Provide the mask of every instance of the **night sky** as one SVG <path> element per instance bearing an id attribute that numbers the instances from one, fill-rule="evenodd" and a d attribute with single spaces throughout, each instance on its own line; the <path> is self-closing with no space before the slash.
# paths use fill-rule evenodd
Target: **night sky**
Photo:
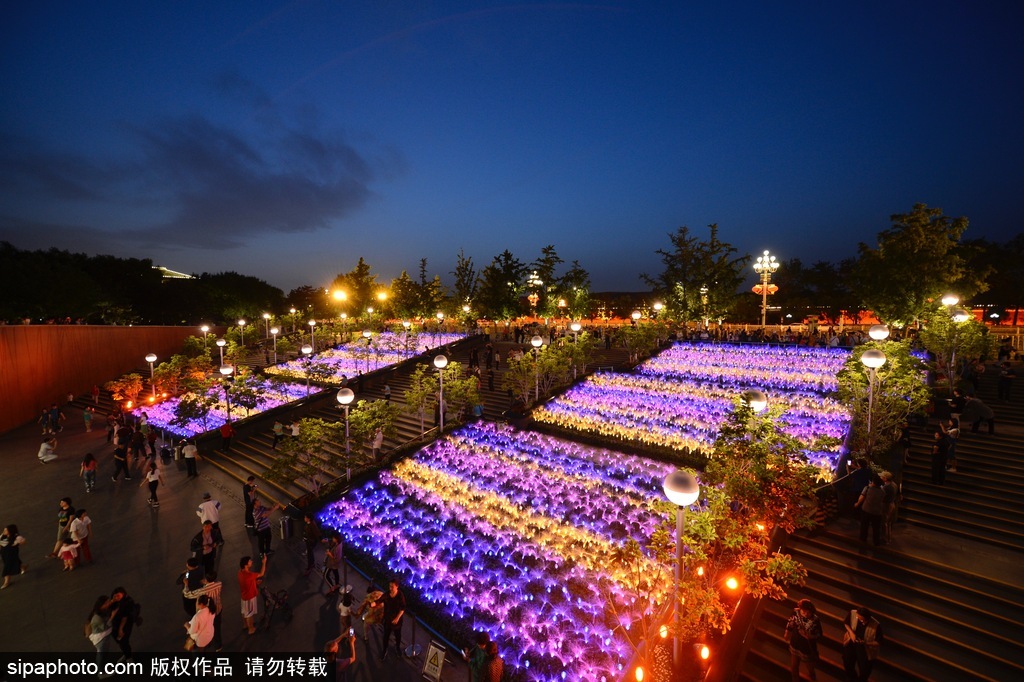
<path id="1" fill-rule="evenodd" d="M 638 273 L 659 271 L 656 249 L 669 247 L 666 234 L 685 224 L 701 236 L 717 221 L 721 238 L 749 254 L 768 248 L 781 259 L 839 260 L 889 225 L 889 216 L 922 202 L 971 219 L 966 238 L 1008 239 L 1019 232 L 1024 156 L 1024 2 L 683 2 L 525 3 L 360 1 L 230 2 L 35 2 L 0 4 L 0 238 L 24 249 L 50 248 L 144 258 L 184 272 L 241 271 L 287 290 L 302 284 L 324 285 L 363 257 L 387 281 L 405 269 L 415 276 L 420 257 L 448 283 L 460 247 L 481 268 L 505 248 L 529 263 L 546 243 L 589 270 L 596 290 L 643 290 Z"/>

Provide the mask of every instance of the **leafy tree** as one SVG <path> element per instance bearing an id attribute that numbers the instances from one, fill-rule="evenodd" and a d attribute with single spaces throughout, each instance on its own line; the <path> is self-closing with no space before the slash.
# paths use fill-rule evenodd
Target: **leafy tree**
<path id="1" fill-rule="evenodd" d="M 236 377 L 231 388 L 231 400 L 233 404 L 244 409 L 247 417 L 255 409 L 268 401 L 265 382 L 259 377 L 249 372 L 245 372 Z"/>
<path id="2" fill-rule="evenodd" d="M 279 444 L 273 464 L 263 473 L 265 478 L 276 482 L 294 484 L 304 482 L 307 489 L 318 497 L 323 486 L 335 478 L 342 471 L 351 467 L 352 459 L 346 456 L 343 445 L 345 426 L 343 422 L 331 422 L 317 418 L 306 418 L 299 421 L 299 436 L 285 439 Z"/>
<path id="3" fill-rule="evenodd" d="M 663 323 L 657 322 L 640 323 L 621 328 L 619 332 L 630 354 L 630 359 L 635 362 L 642 356 L 650 355 L 658 346 L 661 338 L 667 337 L 668 330 Z"/>
<path id="4" fill-rule="evenodd" d="M 912 414 L 923 409 L 930 399 L 930 392 L 925 383 L 925 364 L 911 353 L 910 340 L 890 341 L 880 342 L 873 341 L 856 346 L 837 376 L 839 385 L 838 398 L 854 416 L 848 443 L 853 451 L 864 451 L 867 456 L 876 459 L 891 448 L 899 436 L 899 427 Z M 875 386 L 870 402 L 870 433 L 868 427 L 870 373 L 860 360 L 867 349 L 881 350 L 886 356 L 886 363 L 876 371 Z"/>
<path id="5" fill-rule="evenodd" d="M 547 318 L 558 316 L 559 312 L 557 305 L 558 299 L 558 279 L 555 273 L 558 266 L 564 262 L 557 254 L 554 245 L 547 245 L 541 249 L 541 255 L 529 266 L 542 283 L 536 291 L 539 297 L 536 307 L 537 314 L 542 317 Z"/>
<path id="6" fill-rule="evenodd" d="M 955 292 L 965 300 L 984 290 L 987 272 L 971 272 L 959 241 L 969 224 L 966 217 L 952 219 L 944 215 L 941 209 L 917 203 L 910 213 L 891 215 L 892 226 L 878 234 L 876 248 L 860 243 L 856 277 L 856 289 L 861 295 L 864 305 L 886 323 L 901 326 L 916 323 L 928 313 L 931 303 L 949 292 Z"/>
<path id="7" fill-rule="evenodd" d="M 189 382 L 203 379 L 211 367 L 209 357 L 205 355 L 193 357 L 178 354 L 172 356 L 169 360 L 158 365 L 154 369 L 154 380 L 158 391 L 165 392 L 175 395 L 179 394 Z"/>
<path id="8" fill-rule="evenodd" d="M 591 284 L 589 273 L 580 265 L 578 261 L 574 260 L 570 268 L 562 277 L 558 279 L 557 286 L 559 297 L 565 299 L 566 305 L 564 312 L 569 318 L 577 320 L 590 317 L 593 304 L 590 294 Z"/>
<path id="9" fill-rule="evenodd" d="M 995 243 L 984 240 L 973 240 L 965 243 L 971 250 L 969 258 L 969 269 L 976 272 L 992 272 L 987 281 L 989 289 L 972 299 L 972 303 L 988 306 L 998 315 L 1003 324 L 1015 325 L 1019 316 L 1019 310 L 1024 302 L 1024 289 L 1021 285 L 1024 280 L 1024 233 L 1020 233 L 1004 243 Z"/>
<path id="10" fill-rule="evenodd" d="M 425 433 L 425 422 L 426 414 L 439 388 L 438 380 L 434 370 L 426 364 L 418 364 L 410 377 L 409 384 L 410 388 L 403 393 L 407 412 L 419 416 L 421 427 L 421 438 Z"/>
<path id="11" fill-rule="evenodd" d="M 349 314 L 355 316 L 362 316 L 367 307 L 375 305 L 376 297 L 376 275 L 372 273 L 370 266 L 360 257 L 356 266 L 347 273 L 336 275 L 329 288 L 332 291 L 338 289 L 346 292 Z"/>
<path id="12" fill-rule="evenodd" d="M 404 269 L 400 276 L 392 281 L 390 288 L 391 292 L 391 305 L 395 315 L 403 319 L 409 319 L 418 315 L 419 303 L 419 293 L 417 285 Z"/>
<path id="13" fill-rule="evenodd" d="M 679 227 L 675 233 L 668 235 L 672 246 L 671 250 L 658 250 L 663 266 L 662 272 L 656 276 L 642 274 L 640 278 L 662 298 L 668 315 L 684 322 L 705 317 L 721 321 L 729 315 L 738 302 L 738 289 L 744 278 L 743 270 L 750 256 L 736 257 L 737 249 L 729 243 L 719 240 L 717 223 L 709 227 L 710 236 L 706 242 L 691 235 L 688 226 Z M 701 287 L 706 287 L 706 293 L 702 298 Z"/>
<path id="14" fill-rule="evenodd" d="M 538 365 L 532 352 L 521 355 L 509 355 L 506 362 L 507 368 L 502 377 L 501 390 L 511 391 L 513 395 L 518 396 L 526 405 L 531 402 L 531 393 L 533 393 L 538 382 Z"/>
<path id="15" fill-rule="evenodd" d="M 585 374 L 588 366 L 591 362 L 595 352 L 599 345 L 598 339 L 588 332 L 582 331 L 577 336 L 575 343 L 569 342 L 564 345 L 563 350 L 567 357 L 573 372 L 573 379 L 578 374 Z"/>
<path id="16" fill-rule="evenodd" d="M 350 436 L 355 442 L 357 450 L 364 448 L 368 450 L 378 429 L 382 429 L 386 438 L 394 436 L 396 432 L 394 422 L 400 411 L 399 406 L 383 400 L 377 400 L 371 401 L 359 400 L 349 415 Z M 372 463 L 371 459 L 366 459 L 364 463 Z"/>
<path id="17" fill-rule="evenodd" d="M 216 394 L 211 394 L 209 390 L 213 385 L 212 381 L 203 380 L 192 383 L 186 393 L 180 396 L 178 401 L 174 408 L 174 418 L 170 421 L 173 426 L 185 427 L 192 422 L 199 422 L 203 427 L 203 431 L 207 431 L 209 415 L 214 406 L 218 404 L 219 400 Z"/>
<path id="18" fill-rule="evenodd" d="M 137 399 L 143 388 L 143 380 L 140 374 L 134 373 L 130 373 L 119 378 L 108 382 L 103 387 L 111 393 L 113 400 L 118 402 L 127 401 L 134 403 Z"/>
<path id="19" fill-rule="evenodd" d="M 506 320 L 518 317 L 520 310 L 520 297 L 524 290 L 524 280 L 529 269 L 509 251 L 505 250 L 497 256 L 481 272 L 480 283 L 478 291 L 479 309 L 483 317 L 495 320 Z"/>
<path id="20" fill-rule="evenodd" d="M 478 285 L 478 277 L 471 257 L 466 257 L 462 249 L 459 250 L 455 270 L 450 273 L 454 278 L 454 294 L 456 302 L 460 307 L 464 304 L 472 304 L 476 297 Z"/>
<path id="21" fill-rule="evenodd" d="M 448 407 L 445 417 L 445 424 L 454 423 L 464 417 L 466 408 L 481 403 L 477 377 L 467 372 L 465 367 L 460 362 L 450 362 L 444 371 L 444 400 Z"/>
<path id="22" fill-rule="evenodd" d="M 445 310 L 445 293 L 439 277 L 435 275 L 433 279 L 428 279 L 427 268 L 427 258 L 422 258 L 420 262 L 418 289 L 418 315 L 424 318 L 433 317 L 437 312 Z"/>
<path id="23" fill-rule="evenodd" d="M 921 340 L 927 350 L 933 354 L 935 358 L 933 367 L 938 375 L 944 377 L 947 389 L 951 395 L 953 389 L 961 384 L 966 363 L 983 357 L 991 352 L 994 341 L 988 334 L 987 328 L 971 316 L 963 322 L 957 322 L 954 318 L 952 312 L 942 307 L 934 307 L 920 333 Z"/>

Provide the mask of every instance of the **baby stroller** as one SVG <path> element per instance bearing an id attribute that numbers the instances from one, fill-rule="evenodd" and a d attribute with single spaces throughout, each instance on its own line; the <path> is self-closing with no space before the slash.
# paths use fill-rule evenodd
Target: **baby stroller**
<path id="1" fill-rule="evenodd" d="M 264 613 L 260 626 L 269 630 L 271 621 L 276 611 L 280 611 L 285 622 L 290 624 L 293 614 L 292 609 L 289 603 L 289 597 L 287 589 L 283 589 L 273 592 L 260 580 L 259 592 L 263 599 Z"/>

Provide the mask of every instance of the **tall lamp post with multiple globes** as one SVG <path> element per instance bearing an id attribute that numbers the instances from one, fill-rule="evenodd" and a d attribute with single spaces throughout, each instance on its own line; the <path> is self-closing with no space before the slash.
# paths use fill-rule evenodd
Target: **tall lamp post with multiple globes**
<path id="1" fill-rule="evenodd" d="M 152 353 L 150 353 L 145 356 L 145 360 L 149 363 L 150 372 L 151 376 L 151 396 L 155 399 L 156 395 L 156 391 L 154 373 L 154 362 L 158 359 L 156 355 Z"/>
<path id="2" fill-rule="evenodd" d="M 538 335 L 534 335 L 531 340 L 531 345 L 534 350 L 535 374 L 535 402 L 539 400 L 539 355 L 540 349 L 543 344 L 543 339 Z"/>
<path id="3" fill-rule="evenodd" d="M 274 360 L 274 364 L 276 365 L 278 361 L 277 356 L 277 336 L 280 332 L 279 328 L 275 326 L 270 328 L 269 332 L 273 338 Z"/>
<path id="4" fill-rule="evenodd" d="M 674 582 L 674 597 L 673 602 L 674 622 L 673 662 L 675 670 L 679 669 L 681 658 L 681 642 L 680 638 L 681 624 L 681 609 L 678 603 L 682 572 L 683 554 L 682 540 L 684 533 L 686 508 L 696 502 L 700 493 L 700 486 L 695 476 L 684 470 L 678 469 L 664 478 L 663 489 L 669 501 L 676 505 L 676 558 Z"/>
<path id="5" fill-rule="evenodd" d="M 780 265 L 777 261 L 775 256 L 770 255 L 769 251 L 765 250 L 762 256 L 758 256 L 753 266 L 754 270 L 760 276 L 760 284 L 755 287 L 755 292 L 762 294 L 761 319 L 761 328 L 764 329 L 766 325 L 767 299 L 768 293 L 775 293 L 769 289 L 773 286 L 770 283 L 772 275 L 779 269 Z"/>
<path id="6" fill-rule="evenodd" d="M 227 416 L 227 420 L 230 421 L 231 417 L 230 390 L 232 383 L 232 375 L 235 369 L 231 366 L 222 364 L 219 370 L 222 376 L 222 383 L 224 387 Z"/>
<path id="7" fill-rule="evenodd" d="M 439 375 L 439 391 L 438 404 L 439 426 L 439 435 L 444 433 L 444 419 L 445 415 L 443 393 L 443 372 L 448 363 L 447 356 L 440 354 L 434 357 L 433 362 L 434 366 L 438 369 Z"/>

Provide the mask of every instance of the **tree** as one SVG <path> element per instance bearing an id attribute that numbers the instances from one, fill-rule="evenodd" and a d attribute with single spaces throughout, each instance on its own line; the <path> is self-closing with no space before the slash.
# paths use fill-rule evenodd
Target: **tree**
<path id="1" fill-rule="evenodd" d="M 350 435 L 351 439 L 355 441 L 357 450 L 371 444 L 378 429 L 382 430 L 385 437 L 392 437 L 396 432 L 394 422 L 400 411 L 399 406 L 383 400 L 377 400 L 371 401 L 359 400 L 349 415 Z M 360 459 L 353 457 L 354 462 L 361 463 Z M 364 461 L 372 464 L 370 458 Z"/>
<path id="2" fill-rule="evenodd" d="M 589 273 L 580 265 L 578 261 L 574 259 L 570 268 L 557 282 L 557 289 L 559 296 L 567 302 L 563 313 L 571 319 L 577 320 L 591 317 L 592 300 L 590 296 L 591 284 Z"/>
<path id="3" fill-rule="evenodd" d="M 505 250 L 493 259 L 491 263 L 481 272 L 480 283 L 478 291 L 479 307 L 482 316 L 494 320 L 505 320 L 517 318 L 520 313 L 520 297 L 524 289 L 524 283 L 528 268 L 509 251 Z"/>
<path id="4" fill-rule="evenodd" d="M 891 448 L 898 438 L 900 426 L 910 415 L 923 409 L 930 399 L 930 393 L 924 379 L 926 368 L 923 362 L 911 354 L 910 341 L 873 341 L 856 346 L 838 374 L 838 398 L 854 417 L 847 443 L 852 451 L 864 451 L 868 457 L 876 459 Z M 861 361 L 862 354 L 869 349 L 881 350 L 886 356 L 886 363 L 876 370 L 874 390 L 870 402 L 870 433 L 868 427 L 870 373 Z"/>
<path id="5" fill-rule="evenodd" d="M 448 407 L 445 417 L 445 424 L 454 423 L 464 418 L 466 408 L 481 403 L 477 377 L 467 372 L 464 366 L 458 362 L 450 362 L 444 371 L 444 400 Z"/>
<path id="6" fill-rule="evenodd" d="M 428 279 L 427 270 L 427 258 L 422 258 L 420 262 L 418 289 L 418 315 L 424 318 L 432 317 L 439 311 L 443 311 L 445 300 L 445 293 L 439 277 L 435 275 L 434 279 Z"/>
<path id="7" fill-rule="evenodd" d="M 547 245 L 541 249 L 541 254 L 530 266 L 537 279 L 541 284 L 537 286 L 536 291 L 539 297 L 536 306 L 536 311 L 539 316 L 549 318 L 558 315 L 558 298 L 557 294 L 558 280 L 555 273 L 558 266 L 564 262 L 557 254 L 554 245 Z"/>
<path id="8" fill-rule="evenodd" d="M 336 275 L 329 288 L 331 291 L 340 290 L 345 292 L 349 315 L 361 317 L 368 306 L 373 306 L 375 302 L 376 275 L 372 273 L 370 266 L 360 257 L 356 266 L 347 273 Z"/>
<path id="9" fill-rule="evenodd" d="M 663 266 L 662 272 L 656 276 L 642 274 L 640 278 L 662 298 L 668 315 L 684 322 L 704 317 L 721 321 L 729 315 L 738 302 L 738 289 L 744 278 L 743 270 L 750 256 L 736 257 L 737 249 L 730 244 L 719 240 L 717 223 L 708 226 L 710 234 L 708 241 L 701 241 L 691 235 L 688 226 L 679 227 L 675 233 L 668 235 L 672 246 L 671 250 L 658 250 Z M 706 293 L 702 295 L 701 288 L 706 288 Z"/>
<path id="10" fill-rule="evenodd" d="M 141 392 L 143 387 L 143 381 L 141 375 L 134 373 L 129 373 L 115 380 L 109 381 L 103 387 L 112 394 L 112 399 L 116 402 L 126 401 L 134 403 Z"/>
<path id="11" fill-rule="evenodd" d="M 970 271 L 959 241 L 969 224 L 966 217 L 951 219 L 940 210 L 918 202 L 909 213 L 891 215 L 892 226 L 878 234 L 876 248 L 860 242 L 856 276 L 856 290 L 860 293 L 864 306 L 889 325 L 902 326 L 919 322 L 929 310 L 929 304 L 940 299 L 946 293 L 955 292 L 965 300 L 987 289 L 984 280 L 988 273 Z"/>
<path id="12" fill-rule="evenodd" d="M 189 357 L 185 355 L 173 355 L 169 360 L 158 365 L 154 369 L 154 380 L 158 391 L 178 395 L 190 381 L 200 380 L 204 378 L 211 367 L 209 355 L 201 355 L 194 357 Z"/>
<path id="13" fill-rule="evenodd" d="M 249 372 L 244 372 L 236 376 L 230 390 L 232 404 L 245 409 L 247 417 L 255 409 L 267 402 L 267 396 L 266 385 L 261 378 Z"/>
<path id="14" fill-rule="evenodd" d="M 417 316 L 419 311 L 419 288 L 404 269 L 400 276 L 391 281 L 391 305 L 394 312 L 399 318 L 408 319 Z"/>
<path id="15" fill-rule="evenodd" d="M 664 324 L 659 322 L 631 324 L 619 330 L 632 361 L 638 361 L 640 357 L 649 355 L 658 347 L 661 338 L 667 337 L 668 331 Z"/>
<path id="16" fill-rule="evenodd" d="M 943 377 L 949 394 L 961 384 L 966 363 L 975 361 L 991 352 L 994 341 L 989 335 L 986 326 L 972 317 L 958 323 L 954 317 L 957 311 L 951 311 L 943 307 L 933 306 L 933 310 L 921 330 L 921 340 L 927 350 L 933 354 L 935 359 L 933 366 L 939 376 Z"/>
<path id="17" fill-rule="evenodd" d="M 268 480 L 293 484 L 304 481 L 308 490 L 318 497 L 325 484 L 337 477 L 340 472 L 351 467 L 351 460 L 344 452 L 343 446 L 339 447 L 337 443 L 344 443 L 344 423 L 327 421 L 316 418 L 306 418 L 299 421 L 299 437 L 286 438 L 278 445 L 276 458 L 263 475 Z"/>
<path id="18" fill-rule="evenodd" d="M 1020 233 L 1004 243 L 994 243 L 983 240 L 972 240 L 964 244 L 971 249 L 969 260 L 969 269 L 978 272 L 992 271 L 987 281 L 990 288 L 973 298 L 972 302 L 979 305 L 990 306 L 990 310 L 999 316 L 997 320 L 1004 324 L 1015 326 L 1020 318 L 1019 311 L 1024 301 L 1024 289 L 1021 285 L 1024 280 L 1024 233 Z"/>
<path id="19" fill-rule="evenodd" d="M 170 423 L 175 426 L 186 428 L 192 423 L 197 422 L 201 424 L 203 433 L 208 430 L 208 420 L 211 410 L 218 404 L 219 400 L 216 394 L 211 392 L 214 380 L 205 378 L 188 382 L 187 392 L 180 396 L 178 401 L 174 408 L 174 417 Z"/>
<path id="20" fill-rule="evenodd" d="M 466 257 L 462 249 L 459 250 L 455 270 L 450 273 L 454 278 L 454 293 L 456 302 L 460 307 L 464 304 L 472 304 L 476 297 L 478 285 L 478 277 L 471 257 Z"/>
<path id="21" fill-rule="evenodd" d="M 425 433 L 425 419 L 428 406 L 439 388 L 437 379 L 431 367 L 425 364 L 418 364 L 410 377 L 408 390 L 403 393 L 407 412 L 419 416 L 421 427 L 421 438 Z"/>

